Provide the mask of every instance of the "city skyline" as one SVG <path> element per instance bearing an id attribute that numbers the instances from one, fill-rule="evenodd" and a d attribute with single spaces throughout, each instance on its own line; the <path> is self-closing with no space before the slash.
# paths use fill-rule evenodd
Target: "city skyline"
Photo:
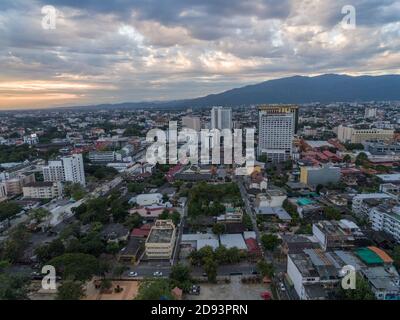
<path id="1" fill-rule="evenodd" d="M 0 65 L 2 72 L 0 79 L 0 109 L 38 108 L 110 103 L 183 99 L 219 92 L 235 87 L 297 74 L 314 75 L 325 73 L 366 74 L 375 75 L 399 73 L 399 22 L 400 4 L 395 1 L 376 2 L 366 1 L 339 1 L 332 3 L 325 1 L 254 1 L 250 2 L 232 1 L 228 5 L 221 1 L 173 1 L 163 4 L 153 1 L 125 1 L 101 3 L 61 0 L 43 1 L 5 1 L 0 4 Z M 44 5 L 52 5 L 57 9 L 56 29 L 43 30 L 42 19 L 46 16 L 40 11 Z M 342 8 L 347 5 L 355 6 L 356 29 L 344 29 Z"/>

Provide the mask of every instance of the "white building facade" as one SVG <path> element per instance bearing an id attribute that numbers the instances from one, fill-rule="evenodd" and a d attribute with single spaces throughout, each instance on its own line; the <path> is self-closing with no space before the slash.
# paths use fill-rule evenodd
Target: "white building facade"
<path id="1" fill-rule="evenodd" d="M 60 160 L 53 161 L 49 161 L 47 166 L 43 167 L 43 171 L 44 181 L 66 181 L 80 184 L 84 186 L 86 185 L 83 160 L 82 154 L 75 154 L 68 157 L 64 157 Z"/>
<path id="2" fill-rule="evenodd" d="M 259 106 L 259 130 L 258 153 L 260 155 L 265 154 L 270 162 L 283 162 L 291 158 L 293 153 L 293 143 L 294 135 L 297 129 L 298 107 L 296 106 L 284 106 L 267 105 L 263 106 Z"/>

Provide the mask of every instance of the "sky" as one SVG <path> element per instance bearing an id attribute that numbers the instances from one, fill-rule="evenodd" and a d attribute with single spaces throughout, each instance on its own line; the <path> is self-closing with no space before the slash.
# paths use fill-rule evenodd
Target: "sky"
<path id="1" fill-rule="evenodd" d="M 197 97 L 271 79 L 295 75 L 316 75 L 325 73 L 368 74 L 400 74 L 400 0 L 168 0 L 0 0 L 0 109 L 36 108 L 126 102 L 168 100 Z M 49 22 L 42 10 L 45 5 L 56 8 L 55 29 L 43 27 L 43 22 Z M 348 11 L 342 12 L 342 7 L 350 4 L 355 10 L 355 28 L 350 28 L 342 22 Z"/>

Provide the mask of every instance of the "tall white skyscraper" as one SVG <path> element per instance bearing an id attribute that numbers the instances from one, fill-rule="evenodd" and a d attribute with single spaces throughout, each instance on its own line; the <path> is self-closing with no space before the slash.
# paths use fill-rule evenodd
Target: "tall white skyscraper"
<path id="1" fill-rule="evenodd" d="M 297 130 L 298 116 L 298 107 L 291 105 L 263 105 L 259 107 L 259 132 L 258 153 L 259 155 L 263 154 L 267 155 L 268 160 L 272 162 L 282 162 L 291 158 L 293 151 L 293 138 Z"/>
<path id="2" fill-rule="evenodd" d="M 68 157 L 64 157 L 60 160 L 50 161 L 47 166 L 43 167 L 43 171 L 44 181 L 67 181 L 75 183 L 79 183 L 84 186 L 86 185 L 85 177 L 83 159 L 82 154 L 75 154 Z"/>
<path id="3" fill-rule="evenodd" d="M 199 117 L 185 116 L 183 117 L 182 118 L 182 127 L 192 129 L 198 132 L 201 130 L 201 122 Z"/>
<path id="4" fill-rule="evenodd" d="M 213 107 L 211 111 L 211 129 L 217 129 L 221 130 L 226 129 L 232 129 L 232 109 L 219 106 L 220 107 Z"/>

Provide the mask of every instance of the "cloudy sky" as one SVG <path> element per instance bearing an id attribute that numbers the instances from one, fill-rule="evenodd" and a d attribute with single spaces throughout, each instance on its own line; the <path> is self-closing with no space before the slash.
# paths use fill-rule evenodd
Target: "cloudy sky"
<path id="1" fill-rule="evenodd" d="M 323 73 L 372 74 L 400 74 L 400 0 L 161 0 L 0 0 L 0 109 L 57 106 L 151 100 L 164 100 L 195 97 L 265 80 L 298 74 L 315 75 Z M 42 6 L 52 5 L 57 9 L 56 29 L 45 29 L 42 25 Z M 356 9 L 356 29 L 343 28 L 341 8 L 350 4 Z"/>

